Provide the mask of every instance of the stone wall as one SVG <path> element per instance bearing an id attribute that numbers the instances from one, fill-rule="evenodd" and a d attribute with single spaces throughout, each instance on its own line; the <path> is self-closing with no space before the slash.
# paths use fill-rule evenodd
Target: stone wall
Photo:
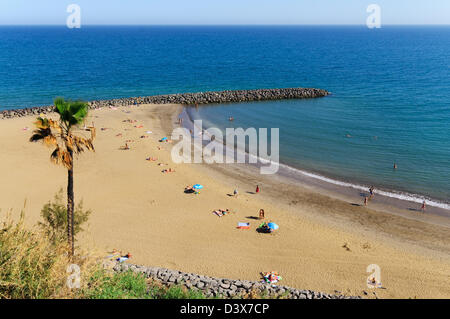
<path id="1" fill-rule="evenodd" d="M 163 268 L 153 267 L 147 267 L 124 263 L 116 263 L 112 269 L 116 272 L 125 272 L 130 270 L 137 273 L 143 273 L 146 278 L 152 279 L 166 286 L 177 285 L 182 285 L 189 289 L 197 289 L 201 291 L 208 297 L 212 297 L 217 296 L 226 298 L 245 296 L 255 292 L 258 296 L 267 297 L 295 299 L 360 299 L 360 297 L 351 297 L 338 294 L 334 295 L 308 290 L 300 290 L 284 286 L 276 286 L 259 282 L 243 280 L 235 280 L 219 278 L 215 278 Z"/>
<path id="2" fill-rule="evenodd" d="M 241 102 L 270 100 L 293 99 L 314 98 L 326 96 L 330 94 L 329 92 L 324 90 L 311 88 L 286 88 L 282 89 L 270 89 L 248 90 L 225 91 L 192 93 L 138 97 L 124 98 L 108 100 L 100 100 L 88 102 L 90 109 L 96 109 L 106 107 L 128 106 L 142 104 L 179 104 L 186 105 Z M 30 115 L 34 115 L 45 114 L 53 111 L 53 106 L 44 106 L 42 107 L 37 107 L 18 109 L 0 111 L 0 119 L 19 117 Z"/>

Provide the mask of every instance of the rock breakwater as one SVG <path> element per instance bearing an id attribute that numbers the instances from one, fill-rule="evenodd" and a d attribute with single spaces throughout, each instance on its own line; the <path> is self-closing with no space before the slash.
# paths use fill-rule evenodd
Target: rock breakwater
<path id="1" fill-rule="evenodd" d="M 218 91 L 191 93 L 163 95 L 140 97 L 123 98 L 107 100 L 96 100 L 88 102 L 90 109 L 96 109 L 107 107 L 129 106 L 144 104 L 170 104 L 193 105 L 246 102 L 272 100 L 295 99 L 317 98 L 326 96 L 330 94 L 327 90 L 311 88 L 283 88 L 281 89 L 268 89 L 246 90 L 222 91 Z M 45 114 L 53 112 L 53 106 L 41 106 L 39 107 L 23 108 L 0 111 L 0 119 L 4 119 L 34 115 Z"/>
<path id="2" fill-rule="evenodd" d="M 243 297 L 253 295 L 259 296 L 263 298 L 309 299 L 361 299 L 361 297 L 347 296 L 339 294 L 335 295 L 308 290 L 301 290 L 284 286 L 277 286 L 254 281 L 240 280 L 235 280 L 220 278 L 216 278 L 162 268 L 154 267 L 148 267 L 123 263 L 117 263 L 112 267 L 115 272 L 121 272 L 132 271 L 136 273 L 142 273 L 146 278 L 151 279 L 166 286 L 181 285 L 189 289 L 197 289 L 203 292 L 206 297 L 219 297 L 224 298 Z"/>

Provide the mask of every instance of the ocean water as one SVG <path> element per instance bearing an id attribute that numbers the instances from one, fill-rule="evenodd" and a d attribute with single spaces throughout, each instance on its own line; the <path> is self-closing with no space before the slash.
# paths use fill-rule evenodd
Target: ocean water
<path id="1" fill-rule="evenodd" d="M 321 99 L 213 105 L 191 110 L 191 117 L 202 118 L 208 125 L 220 127 L 280 127 L 280 159 L 283 164 L 338 181 L 366 185 L 374 185 L 380 189 L 430 197 L 442 202 L 450 202 L 450 27 L 387 26 L 380 29 L 368 29 L 364 27 L 262 27 L 84 27 L 80 29 L 68 29 L 64 27 L 0 27 L 0 109 L 51 104 L 55 96 L 86 100 L 212 90 L 288 87 L 315 87 L 330 90 L 332 95 Z M 227 122 L 230 115 L 236 119 L 233 123 Z M 395 161 L 399 169 L 392 169 Z"/>

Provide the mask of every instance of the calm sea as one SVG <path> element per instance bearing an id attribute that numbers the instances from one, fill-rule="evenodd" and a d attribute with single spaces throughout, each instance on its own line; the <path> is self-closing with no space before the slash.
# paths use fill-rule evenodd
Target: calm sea
<path id="1" fill-rule="evenodd" d="M 316 87 L 330 90 L 334 95 L 322 99 L 235 104 L 202 107 L 191 114 L 194 118 L 203 118 L 206 123 L 222 128 L 229 127 L 228 116 L 236 118 L 232 125 L 238 127 L 280 127 L 281 160 L 284 164 L 341 182 L 375 186 L 388 191 L 429 196 L 439 201 L 450 202 L 450 27 L 384 27 L 380 29 L 368 29 L 364 27 L 262 27 L 84 27 L 80 29 L 68 29 L 64 27 L 0 27 L 0 109 L 51 104 L 55 96 L 86 100 L 212 90 L 288 87 Z M 392 169 L 395 161 L 399 169 Z"/>

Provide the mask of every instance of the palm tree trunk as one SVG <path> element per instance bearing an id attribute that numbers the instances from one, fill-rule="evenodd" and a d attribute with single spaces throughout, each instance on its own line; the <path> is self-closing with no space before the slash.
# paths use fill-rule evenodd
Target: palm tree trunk
<path id="1" fill-rule="evenodd" d="M 73 231 L 74 217 L 74 202 L 73 179 L 73 159 L 72 161 L 72 167 L 68 171 L 68 175 L 67 198 L 68 202 L 67 207 L 67 230 L 69 249 L 70 258 L 72 258 L 74 254 L 74 235 Z M 72 151 L 69 151 L 71 158 L 73 158 Z"/>

